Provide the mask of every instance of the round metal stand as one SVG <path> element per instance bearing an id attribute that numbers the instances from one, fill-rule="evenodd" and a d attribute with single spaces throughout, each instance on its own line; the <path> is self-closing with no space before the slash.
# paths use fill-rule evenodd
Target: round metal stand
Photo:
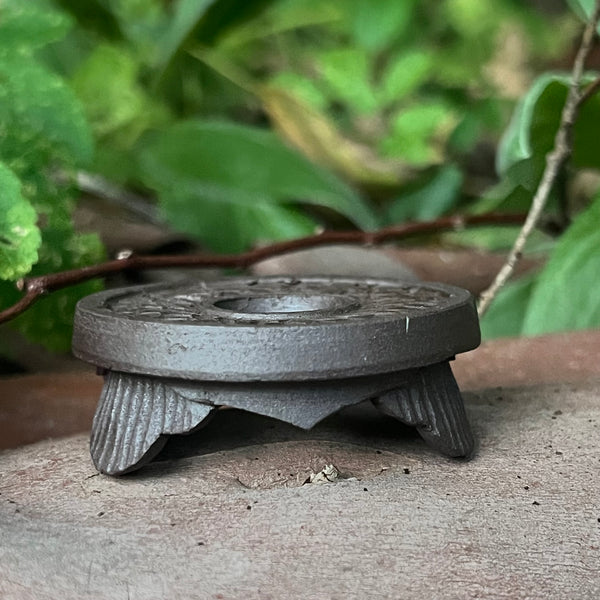
<path id="1" fill-rule="evenodd" d="M 100 472 L 116 475 L 137 469 L 151 459 L 165 443 L 167 435 L 189 432 L 198 427 L 216 407 L 229 406 L 272 417 L 306 429 L 343 407 L 371 399 L 379 409 L 416 428 L 429 445 L 449 456 L 468 456 L 473 450 L 473 439 L 464 409 L 463 402 L 448 362 L 458 353 L 476 348 L 481 339 L 473 297 L 463 289 L 440 284 L 408 284 L 393 280 L 310 277 L 234 278 L 215 281 L 146 286 L 102 292 L 86 297 L 77 306 L 72 350 L 76 356 L 98 366 L 105 376 L 105 383 L 93 424 L 91 443 L 92 460 Z"/>

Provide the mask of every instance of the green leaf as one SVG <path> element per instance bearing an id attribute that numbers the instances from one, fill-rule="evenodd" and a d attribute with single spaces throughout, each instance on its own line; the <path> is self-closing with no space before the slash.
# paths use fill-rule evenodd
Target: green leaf
<path id="1" fill-rule="evenodd" d="M 598 285 L 600 269 L 600 195 L 584 212 L 580 213 L 571 226 L 560 239 L 539 277 L 528 306 L 523 326 L 523 333 L 527 335 L 535 335 L 547 332 L 583 329 L 600 326 L 600 289 Z"/>
<path id="2" fill-rule="evenodd" d="M 106 3 L 99 0 L 86 0 L 84 3 L 79 0 L 55 0 L 61 7 L 75 17 L 80 25 L 84 28 L 99 34 L 109 39 L 121 39 L 123 35 L 118 21 L 110 10 L 105 6 Z"/>
<path id="3" fill-rule="evenodd" d="M 567 0 L 567 3 L 573 11 L 580 19 L 587 23 L 592 15 L 594 11 L 595 7 L 595 0 Z"/>
<path id="4" fill-rule="evenodd" d="M 376 111 L 379 103 L 374 89 L 369 80 L 371 68 L 368 55 L 361 48 L 341 48 L 322 53 L 319 58 L 320 72 L 325 83 L 334 97 L 344 101 L 355 111 L 367 114 Z"/>
<path id="5" fill-rule="evenodd" d="M 454 151 L 462 155 L 471 152 L 476 146 L 486 132 L 493 132 L 494 134 L 505 125 L 505 118 L 501 109 L 502 105 L 501 99 L 494 97 L 483 99 L 478 99 L 474 101 L 468 100 L 468 104 L 464 109 L 460 116 L 461 120 L 453 131 L 448 141 L 449 147 Z M 464 103 L 467 99 L 462 99 Z"/>
<path id="6" fill-rule="evenodd" d="M 46 6 L 37 4 L 32 2 L 12 1 L 5 1 L 0 7 L 0 56 L 7 54 L 18 54 L 29 53 L 48 44 L 62 39 L 70 28 L 71 20 L 63 13 Z"/>
<path id="7" fill-rule="evenodd" d="M 246 0 L 242 3 L 237 0 L 218 0 L 211 4 L 197 24 L 194 30 L 194 37 L 204 45 L 213 45 L 229 32 L 235 31 L 239 26 L 243 26 L 253 22 L 258 16 L 271 6 L 279 3 L 278 0 Z"/>
<path id="8" fill-rule="evenodd" d="M 504 337 L 520 336 L 528 304 L 535 282 L 535 276 L 525 276 L 514 282 L 509 283 L 500 291 L 481 320 L 480 324 L 483 340 Z"/>
<path id="9" fill-rule="evenodd" d="M 93 153 L 93 141 L 79 101 L 62 79 L 28 57 L 14 56 L 6 56 L 0 62 L 0 130 L 3 134 L 0 140 L 0 159 L 4 158 L 17 173 L 21 172 L 11 161 L 31 162 L 35 148 L 47 155 L 52 154 L 55 160 L 76 165 L 84 165 L 90 161 Z"/>
<path id="10" fill-rule="evenodd" d="M 396 58 L 390 60 L 382 78 L 381 90 L 379 94 L 381 104 L 384 106 L 401 100 L 415 91 L 426 81 L 434 64 L 433 57 L 431 53 L 419 50 L 409 50 L 404 52 Z"/>
<path id="11" fill-rule="evenodd" d="M 264 130 L 223 122 L 188 121 L 179 123 L 150 138 L 140 152 L 140 174 L 144 183 L 158 192 L 162 207 L 169 219 L 187 232 L 205 240 L 207 233 L 203 221 L 219 224 L 216 229 L 211 226 L 210 241 L 221 249 L 227 244 L 235 244 L 230 249 L 248 246 L 249 239 L 236 242 L 238 231 L 229 232 L 229 225 L 235 221 L 254 231 L 261 226 L 260 220 L 266 218 L 261 236 L 265 236 L 277 226 L 279 233 L 287 237 L 308 231 L 309 220 L 289 211 L 290 202 L 320 205 L 337 211 L 365 229 L 377 227 L 377 220 L 362 199 L 350 188 L 330 173 L 321 169 L 283 144 L 274 134 Z M 293 225 L 284 222 L 293 215 Z M 228 241 L 221 243 L 217 241 L 221 237 Z"/>
<path id="12" fill-rule="evenodd" d="M 530 137 L 530 129 L 537 101 L 544 90 L 550 83 L 556 80 L 557 75 L 548 73 L 537 78 L 531 86 L 526 94 L 517 105 L 514 112 L 510 123 L 499 144 L 496 165 L 498 172 L 502 175 L 513 163 L 531 157 L 533 152 Z"/>
<path id="13" fill-rule="evenodd" d="M 84 296 L 102 289 L 101 281 L 93 280 L 55 292 L 40 300 L 11 323 L 32 342 L 41 344 L 49 350 L 57 352 L 66 352 L 70 349 L 73 319 L 76 303 Z M 100 262 L 105 258 L 104 248 L 96 234 L 74 234 L 73 229 L 68 225 L 61 228 L 52 229 L 46 228 L 43 232 L 44 242 L 40 252 L 40 259 L 31 272 L 31 277 L 48 273 L 77 268 Z"/>
<path id="14" fill-rule="evenodd" d="M 29 272 L 32 266 L 38 260 L 38 250 L 40 243 L 40 233 L 36 224 L 37 216 L 32 206 L 21 194 L 21 185 L 15 174 L 0 162 L 0 279 L 15 280 Z"/>
<path id="15" fill-rule="evenodd" d="M 518 161 L 535 156 L 544 156 L 553 148 L 555 136 L 559 126 L 562 109 L 567 97 L 570 75 L 564 74 L 548 73 L 539 77 L 534 83 L 516 108 L 510 123 L 500 143 L 497 158 L 497 170 L 502 174 L 512 165 Z M 573 130 L 573 148 L 572 163 L 578 167 L 600 168 L 600 154 L 597 150 L 597 141 L 600 135 L 600 120 L 598 116 L 600 109 L 600 98 L 596 95 L 582 106 Z M 590 74 L 584 78 L 584 83 L 589 81 L 594 77 Z"/>
<path id="16" fill-rule="evenodd" d="M 535 192 L 540 181 L 545 164 L 545 157 L 537 155 L 514 163 L 504 172 L 500 181 L 486 192 L 484 196 L 471 207 L 471 212 L 479 214 L 496 211 L 509 212 L 524 212 L 529 210 Z M 550 197 L 549 205 L 553 204 L 557 198 L 554 192 Z"/>
<path id="17" fill-rule="evenodd" d="M 444 102 L 428 101 L 406 108 L 398 112 L 393 122 L 393 132 L 381 141 L 380 147 L 382 152 L 387 156 L 401 158 L 413 165 L 421 166 L 442 161 L 445 143 L 454 125 L 454 115 Z"/>
<path id="18" fill-rule="evenodd" d="M 410 26 L 417 3 L 416 0 L 376 0 L 345 0 L 351 22 L 352 34 L 357 43 L 369 51 L 380 51 L 393 42 L 402 38 Z"/>
<path id="19" fill-rule="evenodd" d="M 168 26 L 158 43 L 157 57 L 159 66 L 166 66 L 189 38 L 193 37 L 202 44 L 209 45 L 213 44 L 218 37 L 239 24 L 245 24 L 272 4 L 275 0 L 246 0 L 242 3 L 237 0 L 180 0 L 175 3 L 173 14 Z"/>
<path id="20" fill-rule="evenodd" d="M 158 41 L 158 49 L 157 53 L 158 65 L 164 67 L 172 60 L 178 50 L 191 33 L 199 20 L 216 0 L 179 0 L 174 7 L 174 11 L 169 26 Z"/>
<path id="21" fill-rule="evenodd" d="M 450 25 L 454 28 L 467 39 L 476 37 L 487 33 L 496 27 L 498 19 L 504 16 L 504 7 L 499 3 L 494 0 L 454 0 L 443 4 L 442 8 L 444 15 Z"/>
<path id="22" fill-rule="evenodd" d="M 455 204 L 459 195 L 463 180 L 462 172 L 454 164 L 441 167 L 423 182 L 419 182 L 418 186 L 412 186 L 399 196 L 392 204 L 389 209 L 386 221 L 390 223 L 398 223 L 411 220 L 432 220 L 448 212 Z"/>
<path id="23" fill-rule="evenodd" d="M 159 199 L 165 215 L 172 226 L 178 230 L 200 240 L 216 252 L 241 252 L 256 243 L 301 237 L 314 233 L 316 226 L 315 222 L 290 206 L 273 203 L 272 199 L 266 195 L 239 194 L 235 189 L 212 188 L 204 186 L 200 189 L 195 185 L 178 185 L 170 190 L 159 191 Z"/>
<path id="24" fill-rule="evenodd" d="M 289 31 L 339 21 L 342 15 L 343 8 L 337 0 L 291 0 L 270 2 L 266 9 L 254 19 L 238 19 L 235 28 L 228 27 L 218 39 L 218 49 L 230 49 L 238 47 L 253 41 L 260 40 Z M 231 0 L 238 6 L 237 0 Z"/>
<path id="25" fill-rule="evenodd" d="M 73 88 L 82 101 L 92 128 L 98 137 L 111 136 L 118 147 L 130 147 L 142 132 L 151 126 L 164 124 L 168 118 L 168 110 L 152 98 L 138 81 L 140 64 L 126 48 L 103 44 L 98 46 L 82 65 L 73 77 Z"/>

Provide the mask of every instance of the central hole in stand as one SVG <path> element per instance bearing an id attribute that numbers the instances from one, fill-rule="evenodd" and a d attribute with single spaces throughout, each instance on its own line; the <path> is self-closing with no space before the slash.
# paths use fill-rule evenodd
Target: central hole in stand
<path id="1" fill-rule="evenodd" d="M 346 310 L 354 307 L 358 304 L 355 299 L 348 297 L 329 295 L 303 296 L 286 295 L 277 297 L 240 297 L 221 300 L 214 303 L 214 307 L 240 313 L 261 314 L 295 313 L 302 312 L 319 311 Z"/>

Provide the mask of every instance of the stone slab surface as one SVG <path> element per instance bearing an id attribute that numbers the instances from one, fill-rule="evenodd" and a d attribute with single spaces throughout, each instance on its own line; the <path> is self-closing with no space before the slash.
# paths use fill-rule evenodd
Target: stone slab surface
<path id="1" fill-rule="evenodd" d="M 308 433 L 277 422 L 232 410 L 221 411 L 203 431 L 171 441 L 157 461 L 137 474 L 117 479 L 96 475 L 89 458 L 86 435 L 47 441 L 0 453 L 0 596 L 3 600 L 215 598 L 226 599 L 470 598 L 531 599 L 599 598 L 600 592 L 600 382 L 492 389 L 465 394 L 468 411 L 481 446 L 471 462 L 444 459 L 428 449 L 416 435 L 365 404 L 330 418 Z M 335 464 L 342 477 L 322 486 L 304 481 L 327 464 Z"/>

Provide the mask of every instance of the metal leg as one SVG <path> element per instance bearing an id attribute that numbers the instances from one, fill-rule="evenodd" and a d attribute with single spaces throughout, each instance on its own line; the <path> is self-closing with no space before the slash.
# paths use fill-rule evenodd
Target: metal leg
<path id="1" fill-rule="evenodd" d="M 327 416 L 346 406 L 371 398 L 379 409 L 407 424 L 415 427 L 430 446 L 449 456 L 467 456 L 472 452 L 474 443 L 459 390 L 448 363 L 444 362 L 418 369 L 412 369 L 379 376 L 331 381 L 311 382 L 234 384 L 230 383 L 189 381 L 137 375 L 110 371 L 106 374 L 104 387 L 94 419 L 90 446 L 93 463 L 100 472 L 112 475 L 120 475 L 139 468 L 151 460 L 165 444 L 168 435 L 186 433 L 198 427 L 218 406 L 229 406 L 269 416 L 308 429 Z"/>
<path id="2" fill-rule="evenodd" d="M 187 433 L 195 428 L 207 417 L 214 407 L 188 400 L 160 379 L 110 371 L 106 374 L 104 386 L 100 400 L 93 422 L 90 447 L 92 459 L 96 467 L 100 472 L 112 475 L 123 474 L 138 468 L 152 459 L 165 444 L 167 434 Z"/>
<path id="3" fill-rule="evenodd" d="M 462 397 L 448 362 L 444 362 L 415 370 L 406 385 L 388 392 L 374 400 L 375 405 L 383 412 L 396 418 L 407 425 L 415 426 L 424 440 L 433 448 L 451 457 L 463 457 L 471 455 L 474 448 L 474 441 L 464 408 Z"/>

